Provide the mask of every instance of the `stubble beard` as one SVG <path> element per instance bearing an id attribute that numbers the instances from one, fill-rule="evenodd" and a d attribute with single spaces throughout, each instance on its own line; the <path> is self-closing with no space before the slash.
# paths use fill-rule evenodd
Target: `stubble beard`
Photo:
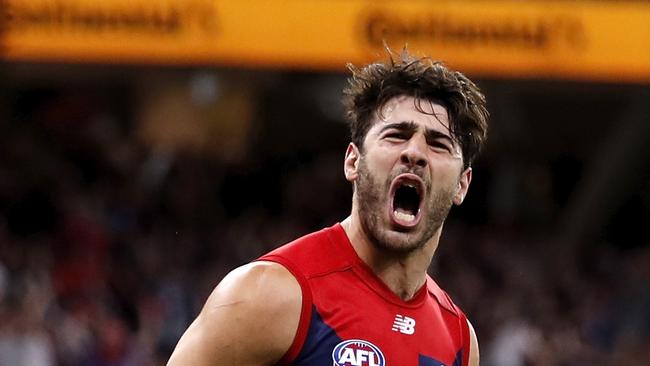
<path id="1" fill-rule="evenodd" d="M 428 200 L 422 208 L 424 217 L 417 227 L 410 231 L 400 230 L 393 227 L 386 217 L 387 200 L 392 199 L 388 194 L 389 188 L 393 179 L 400 173 L 389 176 L 385 182 L 381 183 L 370 172 L 362 156 L 359 163 L 359 175 L 355 185 L 359 215 L 362 227 L 371 242 L 378 249 L 400 255 L 408 254 L 423 247 L 441 227 L 451 208 L 454 193 L 453 186 L 447 187 L 441 187 L 432 192 L 430 180 L 425 182 L 427 192 L 429 192 Z"/>

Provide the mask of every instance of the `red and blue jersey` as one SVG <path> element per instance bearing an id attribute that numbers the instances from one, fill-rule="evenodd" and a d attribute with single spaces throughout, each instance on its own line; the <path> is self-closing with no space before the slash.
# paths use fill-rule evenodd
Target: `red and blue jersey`
<path id="1" fill-rule="evenodd" d="M 426 285 L 410 301 L 404 301 L 392 292 L 357 255 L 341 225 L 337 224 L 329 228 L 304 236 L 271 252 L 259 259 L 281 264 L 295 276 L 302 289 L 302 309 L 298 330 L 292 345 L 279 364 L 307 366 L 467 366 L 469 349 L 469 330 L 465 316 L 444 291 L 428 276 Z"/>

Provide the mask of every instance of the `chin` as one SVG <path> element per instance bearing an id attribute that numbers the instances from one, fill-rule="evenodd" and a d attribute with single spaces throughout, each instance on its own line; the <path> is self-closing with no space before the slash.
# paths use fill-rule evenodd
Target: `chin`
<path id="1" fill-rule="evenodd" d="M 429 235 L 421 230 L 412 230 L 406 231 L 390 228 L 392 229 L 387 229 L 371 230 L 375 232 L 370 235 L 372 243 L 379 249 L 395 253 L 408 254 L 421 248 L 428 242 L 432 235 Z"/>

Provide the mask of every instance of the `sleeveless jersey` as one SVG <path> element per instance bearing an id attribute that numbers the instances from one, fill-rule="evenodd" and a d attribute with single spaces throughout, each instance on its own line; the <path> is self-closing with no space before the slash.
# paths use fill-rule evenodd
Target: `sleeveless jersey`
<path id="1" fill-rule="evenodd" d="M 465 316 L 444 291 L 427 275 L 426 283 L 413 299 L 404 301 L 392 292 L 357 255 L 341 225 L 336 225 L 302 237 L 263 256 L 259 260 L 276 262 L 288 269 L 296 278 L 302 288 L 302 309 L 298 330 L 292 345 L 280 363 L 285 365 L 320 366 L 467 366 L 469 349 L 469 330 Z"/>

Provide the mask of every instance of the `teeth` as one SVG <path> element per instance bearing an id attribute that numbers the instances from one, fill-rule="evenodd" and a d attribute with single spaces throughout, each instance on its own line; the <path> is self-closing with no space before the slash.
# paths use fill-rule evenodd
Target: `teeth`
<path id="1" fill-rule="evenodd" d="M 398 211 L 399 210 L 395 210 L 394 212 L 394 216 L 400 220 L 407 222 L 411 222 L 415 220 L 415 215 Z"/>

